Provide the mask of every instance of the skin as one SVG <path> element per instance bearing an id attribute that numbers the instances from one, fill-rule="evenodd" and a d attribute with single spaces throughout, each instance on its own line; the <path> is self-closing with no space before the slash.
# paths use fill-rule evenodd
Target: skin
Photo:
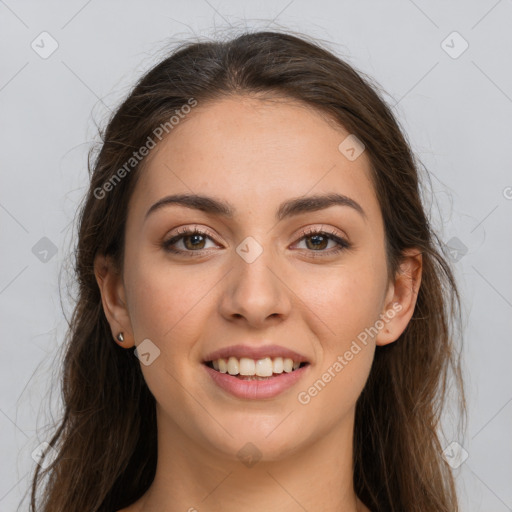
<path id="1" fill-rule="evenodd" d="M 406 252 L 399 272 L 389 280 L 386 262 L 383 219 L 370 177 L 370 162 L 366 152 L 351 162 L 337 148 L 349 132 L 329 122 L 318 112 L 290 100 L 272 101 L 239 95 L 199 106 L 152 151 L 128 206 L 124 271 L 118 273 L 109 259 L 99 255 L 94 265 L 113 338 L 122 331 L 126 340 L 120 345 L 129 349 L 149 338 L 161 352 L 150 366 L 141 365 L 144 377 L 157 402 L 158 440 L 158 463 L 155 481 L 143 497 L 124 511 L 185 511 L 216 512 L 278 510 L 286 512 L 312 510 L 355 512 L 369 510 L 356 498 L 352 483 L 352 444 L 355 404 L 368 377 L 376 346 L 395 342 L 412 317 L 421 276 L 421 256 L 413 249 Z M 202 366 L 203 358 L 213 350 L 242 343 L 283 345 L 305 355 L 311 364 L 303 378 L 290 389 L 270 400 L 241 400 L 217 387 Z M 358 335 L 392 309 L 395 314 L 324 388 L 305 405 L 297 400 L 298 393 L 308 389 L 351 345 Z M 364 209 L 364 216 L 349 206 L 335 206 L 277 221 L 274 215 L 283 200 L 335 192 L 350 197 Z M 228 202 L 237 213 L 230 219 L 177 205 L 162 207 L 144 219 L 148 208 L 166 195 L 194 192 Z M 161 244 L 182 228 L 196 226 L 208 232 L 201 257 L 179 256 L 165 251 Z M 315 228 L 347 239 L 351 246 L 335 254 L 329 254 L 337 245 L 333 240 L 317 249 L 302 232 Z M 264 252 L 250 264 L 237 254 L 236 247 L 249 235 L 259 242 Z M 249 442 L 256 446 L 262 458 L 251 468 L 243 464 L 236 453 Z M 193 251 L 192 239 L 175 243 L 176 248 Z"/>

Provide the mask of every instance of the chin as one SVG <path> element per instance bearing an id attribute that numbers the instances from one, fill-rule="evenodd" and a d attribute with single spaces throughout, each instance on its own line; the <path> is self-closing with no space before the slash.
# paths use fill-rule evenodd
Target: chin
<path id="1" fill-rule="evenodd" d="M 215 430 L 214 436 L 211 427 L 204 434 L 204 441 L 228 459 L 241 460 L 246 457 L 253 458 L 263 461 L 278 461 L 287 458 L 299 449 L 309 437 L 303 423 L 299 425 L 296 418 L 291 422 L 287 424 L 287 420 L 283 421 L 287 414 L 282 412 L 274 417 L 267 415 L 265 417 L 255 416 L 251 419 L 246 411 L 231 420 L 224 418 L 223 424 L 232 436 L 220 428 Z"/>

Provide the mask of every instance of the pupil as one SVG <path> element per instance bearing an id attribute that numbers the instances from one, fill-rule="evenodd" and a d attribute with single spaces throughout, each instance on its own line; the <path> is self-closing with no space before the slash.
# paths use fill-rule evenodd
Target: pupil
<path id="1" fill-rule="evenodd" d="M 309 240 L 311 240 L 313 245 L 313 248 L 325 248 L 326 237 L 322 235 L 313 235 L 309 237 Z"/>
<path id="2" fill-rule="evenodd" d="M 199 244 L 205 240 L 199 240 L 203 238 L 203 236 L 201 235 L 195 234 L 197 235 L 190 235 L 184 240 L 186 240 L 185 244 L 187 247 L 188 248 L 198 248 L 198 246 L 196 242 L 199 242 Z M 191 247 L 188 247 L 189 244 L 186 242 L 190 242 L 193 238 L 194 242 L 190 243 Z"/>

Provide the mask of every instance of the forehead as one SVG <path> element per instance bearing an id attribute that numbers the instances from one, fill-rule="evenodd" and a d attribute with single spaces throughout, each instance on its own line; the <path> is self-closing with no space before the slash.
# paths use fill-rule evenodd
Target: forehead
<path id="1" fill-rule="evenodd" d="M 197 105 L 182 123 L 175 126 L 172 132 L 152 151 L 144 167 L 133 198 L 137 204 L 157 201 L 167 193 L 186 192 L 202 193 L 222 197 L 229 196 L 229 203 L 261 208 L 274 203 L 280 203 L 284 197 L 336 192 L 349 196 L 359 202 L 364 202 L 370 211 L 378 207 L 370 175 L 371 163 L 365 152 L 355 159 L 349 159 L 340 148 L 350 135 L 348 131 L 309 106 L 292 100 L 235 96 Z"/>

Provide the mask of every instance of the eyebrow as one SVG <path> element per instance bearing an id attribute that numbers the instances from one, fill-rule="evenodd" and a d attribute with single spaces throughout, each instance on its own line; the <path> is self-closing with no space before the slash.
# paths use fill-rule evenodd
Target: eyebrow
<path id="1" fill-rule="evenodd" d="M 302 197 L 291 199 L 281 203 L 276 213 L 276 220 L 280 221 L 286 218 L 306 213 L 322 210 L 336 205 L 349 207 L 355 210 L 365 219 L 367 219 L 366 214 L 360 204 L 347 196 L 335 193 L 323 195 L 303 196 Z M 157 210 L 170 205 L 178 205 L 192 209 L 196 209 L 211 214 L 228 218 L 233 218 L 235 214 L 235 210 L 229 203 L 207 196 L 195 194 L 176 194 L 164 197 L 152 205 L 146 213 L 145 219 Z"/>

